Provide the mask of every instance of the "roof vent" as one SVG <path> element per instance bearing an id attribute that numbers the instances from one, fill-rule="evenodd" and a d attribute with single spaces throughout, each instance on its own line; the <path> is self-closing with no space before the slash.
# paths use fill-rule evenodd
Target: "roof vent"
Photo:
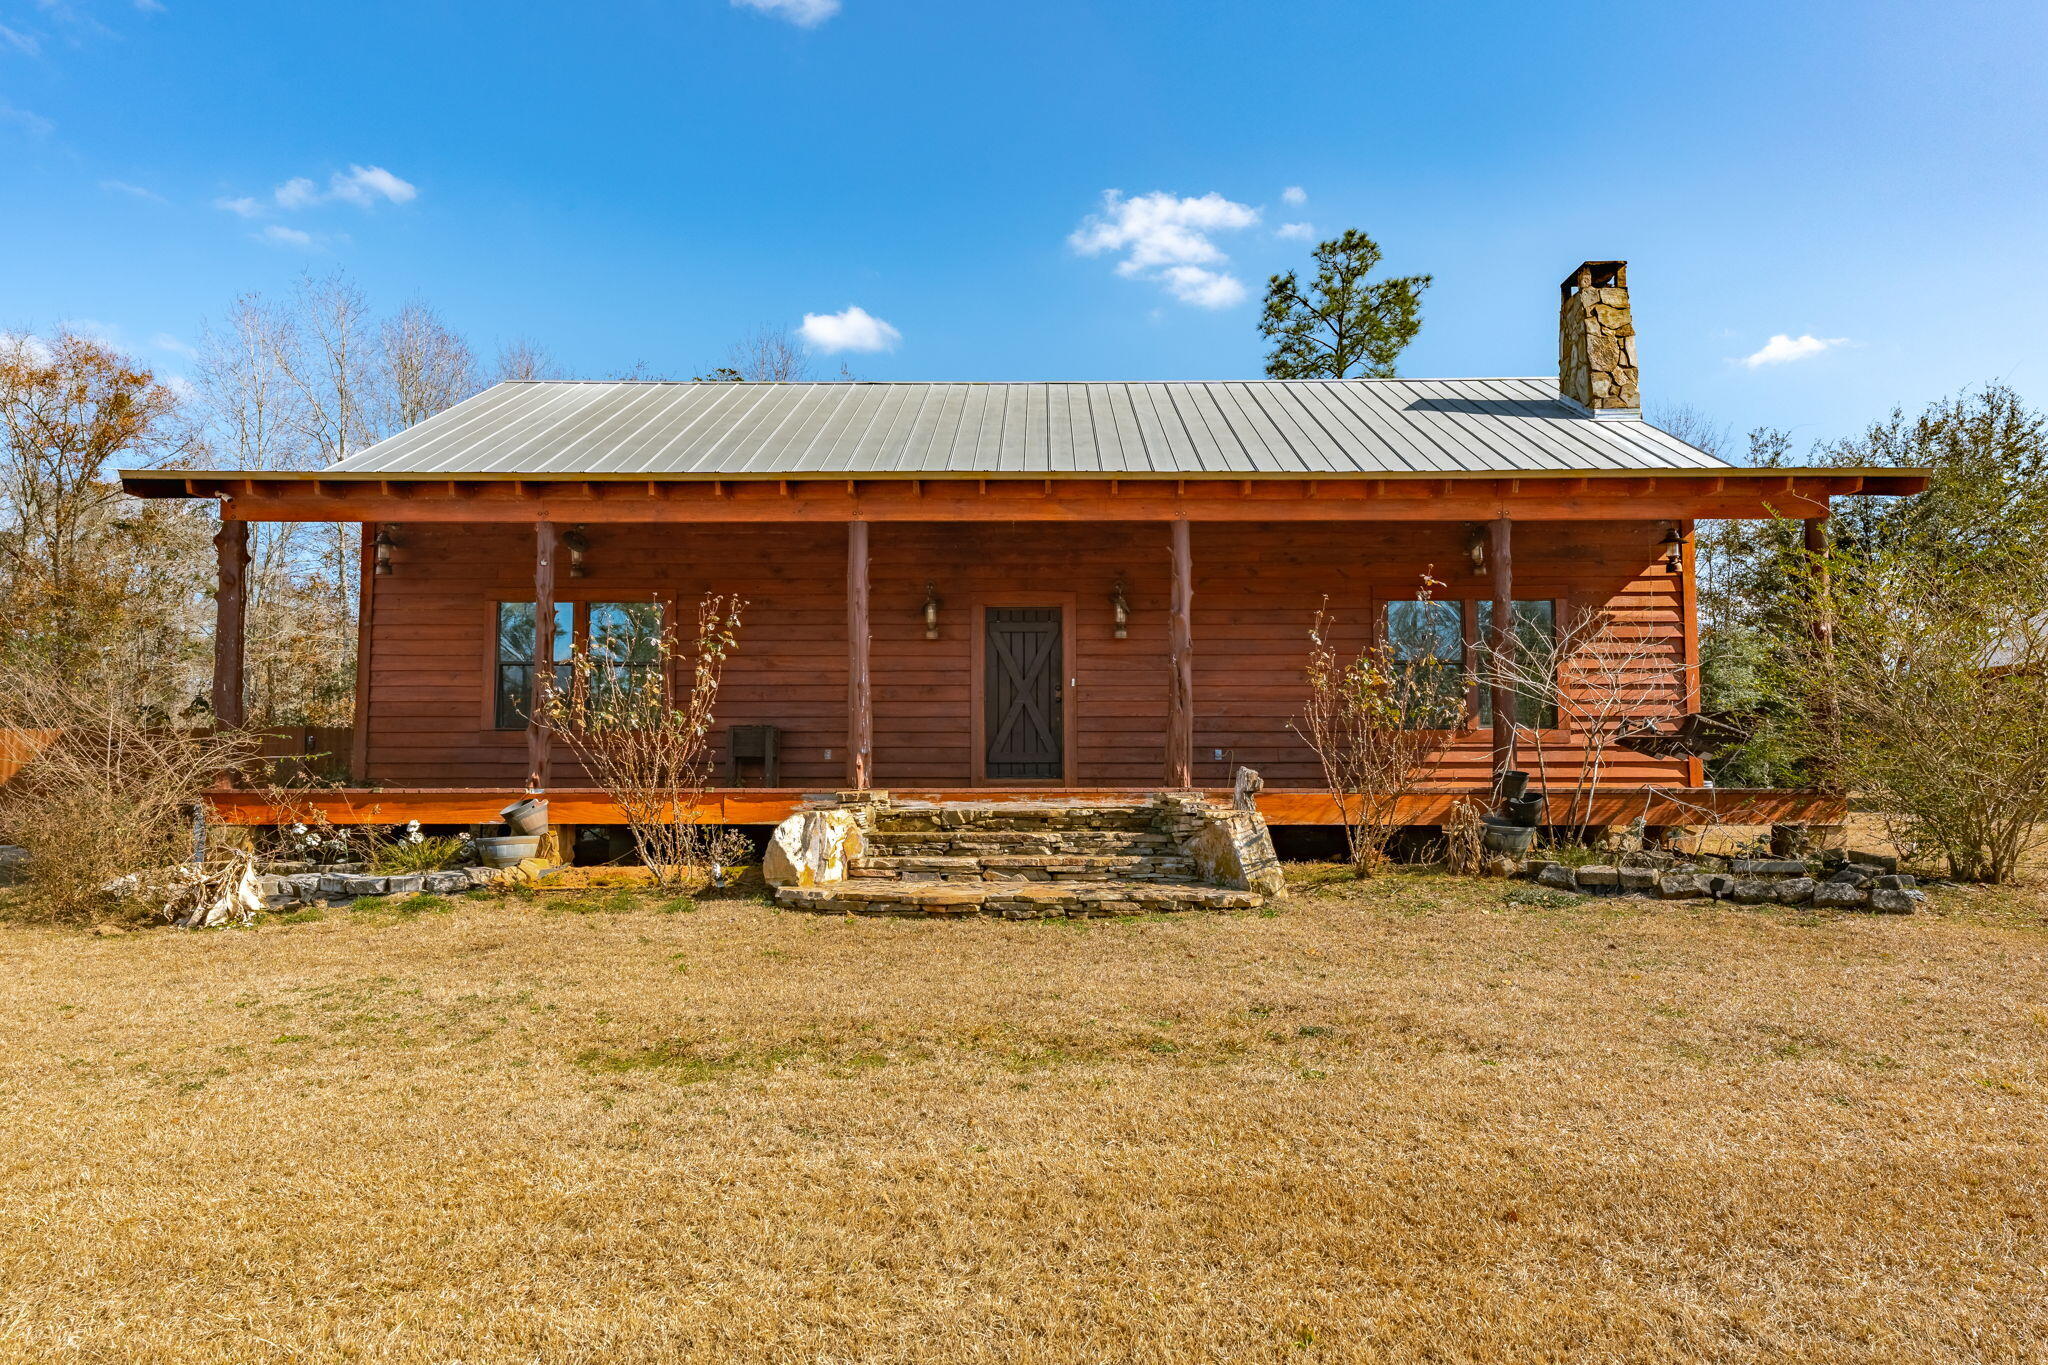
<path id="1" fill-rule="evenodd" d="M 1596 416 L 1639 416 L 1640 408 L 1635 333 L 1627 286 L 1625 261 L 1587 261 L 1562 282 L 1559 327 L 1559 387 L 1562 396 Z"/>

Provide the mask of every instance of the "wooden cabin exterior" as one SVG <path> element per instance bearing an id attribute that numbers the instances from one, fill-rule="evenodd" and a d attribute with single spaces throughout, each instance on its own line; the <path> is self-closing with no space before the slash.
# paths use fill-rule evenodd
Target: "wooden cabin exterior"
<path id="1" fill-rule="evenodd" d="M 1515 616 L 1561 623 L 1586 610 L 1612 612 L 1643 674 L 1631 715 L 1668 726 L 1697 708 L 1699 664 L 1691 531 L 1697 518 L 1793 516 L 1821 526 L 1833 495 L 1916 491 L 1914 476 L 1888 471 L 1735 469 L 1643 423 L 1635 408 L 1632 328 L 1620 263 L 1592 263 L 1565 283 L 1560 380 L 1262 382 L 1235 384 L 505 384 L 318 474 L 131 471 L 130 492 L 219 500 L 222 589 L 215 706 L 223 722 L 240 721 L 240 575 L 251 521 L 338 520 L 362 525 L 362 605 L 352 782 L 319 800 L 336 820 L 484 821 L 520 792 L 545 792 L 562 823 L 615 823 L 619 816 L 546 727 L 530 722 L 532 689 L 554 654 L 691 623 L 705 594 L 736 594 L 747 605 L 719 704 L 720 774 L 701 818 L 745 825 L 781 819 L 811 792 L 871 788 L 947 799 L 1227 787 L 1240 765 L 1260 772 L 1270 822 L 1329 823 L 1339 815 L 1299 734 L 1310 623 L 1325 610 L 1346 647 L 1364 646 L 1429 583 L 1432 619 L 1454 632 L 1462 663 Z M 1598 818 L 1669 824 L 1829 813 L 1808 794 L 1719 792 L 1705 786 L 1699 759 L 1617 749 L 1599 777 Z M 1429 824 L 1510 764 L 1537 765 L 1554 797 L 1579 773 L 1570 715 L 1518 731 L 1476 694 L 1411 818 Z M 738 727 L 770 727 L 775 765 L 729 762 Z M 224 817 L 258 824 L 276 815 L 248 794 L 220 794 Z"/>

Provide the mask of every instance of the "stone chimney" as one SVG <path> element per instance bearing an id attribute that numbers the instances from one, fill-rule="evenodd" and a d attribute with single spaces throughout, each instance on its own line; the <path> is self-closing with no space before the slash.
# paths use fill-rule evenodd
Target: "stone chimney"
<path id="1" fill-rule="evenodd" d="M 1562 283 L 1559 328 L 1559 382 L 1561 395 L 1597 415 L 1637 415 L 1640 411 L 1635 332 L 1626 281 L 1626 261 L 1590 261 L 1582 264 Z"/>

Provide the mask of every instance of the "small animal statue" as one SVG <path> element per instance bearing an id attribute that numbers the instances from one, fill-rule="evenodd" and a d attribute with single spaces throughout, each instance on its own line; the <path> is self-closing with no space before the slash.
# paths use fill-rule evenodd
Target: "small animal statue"
<path id="1" fill-rule="evenodd" d="M 1239 810 L 1256 811 L 1256 795 L 1264 788 L 1264 781 L 1256 771 L 1247 767 L 1240 766 L 1236 771 L 1233 796 L 1233 803 Z"/>

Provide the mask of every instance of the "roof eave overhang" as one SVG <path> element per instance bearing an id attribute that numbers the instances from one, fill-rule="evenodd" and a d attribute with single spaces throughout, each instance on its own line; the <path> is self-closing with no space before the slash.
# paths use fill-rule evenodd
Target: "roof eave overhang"
<path id="1" fill-rule="evenodd" d="M 471 474 L 158 470 L 122 471 L 123 488 L 138 497 L 218 499 L 227 517 L 244 520 L 405 521 L 613 521 L 930 520 L 1321 520 L 1463 520 L 1506 515 L 1530 520 L 1803 517 L 1822 513 L 1833 496 L 1916 494 L 1926 486 L 1926 471 L 1889 469 L 1762 469 L 1710 468 L 1657 470 L 1413 471 L 1344 474 L 1219 471 L 1208 473 L 849 472 L 757 475 Z"/>

